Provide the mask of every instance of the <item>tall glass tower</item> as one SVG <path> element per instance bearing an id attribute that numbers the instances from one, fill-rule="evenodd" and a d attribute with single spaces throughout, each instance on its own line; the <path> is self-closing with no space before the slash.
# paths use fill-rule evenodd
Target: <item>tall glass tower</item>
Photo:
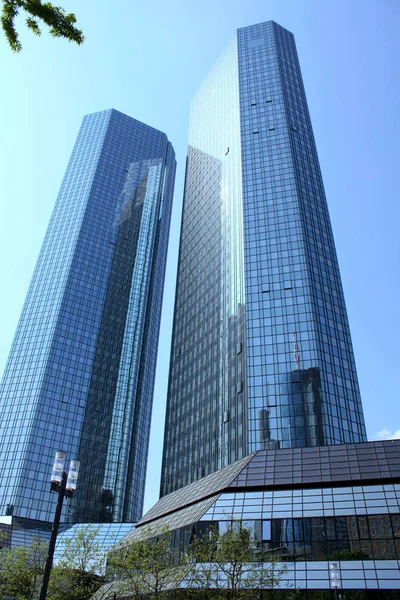
<path id="1" fill-rule="evenodd" d="M 273 21 L 239 29 L 203 83 L 192 102 L 168 396 L 161 490 L 163 496 L 257 450 L 313 446 L 365 441 L 366 435 L 350 333 L 331 227 L 314 138 L 293 35 Z"/>
<path id="2" fill-rule="evenodd" d="M 63 448 L 69 457 L 81 459 L 81 469 L 76 497 L 63 516 L 71 521 L 100 522 L 137 521 L 142 509 L 160 317 L 176 163 L 174 151 L 165 134 L 114 110 L 106 110 L 84 118 L 47 231 L 11 349 L 0 390 L 0 471 L 0 514 L 47 521 L 53 519 L 54 499 L 49 492 L 49 477 L 55 451 Z"/>

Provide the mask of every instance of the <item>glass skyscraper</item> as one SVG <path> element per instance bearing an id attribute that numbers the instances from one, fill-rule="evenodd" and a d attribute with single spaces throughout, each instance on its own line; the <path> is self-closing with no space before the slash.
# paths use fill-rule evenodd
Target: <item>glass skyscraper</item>
<path id="1" fill-rule="evenodd" d="M 49 492 L 49 478 L 55 451 L 63 448 L 69 457 L 81 459 L 81 469 L 75 501 L 67 507 L 64 519 L 71 522 L 132 522 L 141 517 L 158 339 L 176 162 L 174 151 L 165 134 L 115 110 L 109 110 L 84 117 L 47 231 L 11 349 L 0 390 L 0 471 L 0 515 L 44 521 L 53 520 L 55 498 Z"/>
<path id="2" fill-rule="evenodd" d="M 163 496 L 242 458 L 254 451 L 360 442 L 367 440 L 343 291 L 315 143 L 293 35 L 273 21 L 239 29 L 206 78 L 192 102 L 170 370 L 161 489 Z"/>

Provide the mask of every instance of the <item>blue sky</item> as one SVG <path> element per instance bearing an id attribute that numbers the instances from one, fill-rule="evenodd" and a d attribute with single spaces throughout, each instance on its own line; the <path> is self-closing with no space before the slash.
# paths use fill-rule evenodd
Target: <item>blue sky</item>
<path id="1" fill-rule="evenodd" d="M 82 48 L 50 37 L 44 30 L 40 39 L 25 31 L 22 19 L 18 20 L 24 50 L 18 55 L 12 53 L 1 36 L 0 49 L 2 79 L 0 145 L 0 323 L 0 373 L 3 369 L 29 282 L 66 165 L 83 115 L 112 107 L 166 132 L 176 150 L 178 166 L 158 365 L 145 508 L 157 501 L 159 481 L 166 391 L 190 99 L 237 28 L 273 19 L 295 34 L 328 200 L 345 292 L 369 437 L 400 436 L 399 372 L 400 358 L 399 296 L 400 220 L 399 186 L 400 64 L 398 46 L 400 7 L 398 0 L 204 0 L 198 3 L 179 0 L 144 2 L 136 0 L 85 0 L 59 0 L 66 9 L 75 12 L 87 38 Z"/>

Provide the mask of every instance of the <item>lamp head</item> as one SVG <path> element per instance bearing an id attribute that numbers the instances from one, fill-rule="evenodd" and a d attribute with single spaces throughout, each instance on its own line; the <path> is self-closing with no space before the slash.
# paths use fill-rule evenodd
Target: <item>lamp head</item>
<path id="1" fill-rule="evenodd" d="M 75 460 L 71 460 L 70 463 L 67 480 L 66 486 L 66 490 L 69 492 L 73 493 L 76 489 L 77 481 L 79 472 L 80 462 L 81 461 Z"/>
<path id="2" fill-rule="evenodd" d="M 65 461 L 66 453 L 63 451 L 57 451 L 55 457 L 51 477 L 51 484 L 61 484 Z"/>

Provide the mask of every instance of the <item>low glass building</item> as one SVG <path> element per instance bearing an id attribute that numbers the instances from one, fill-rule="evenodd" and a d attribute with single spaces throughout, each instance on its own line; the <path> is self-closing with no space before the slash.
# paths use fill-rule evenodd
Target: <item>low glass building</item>
<path id="1" fill-rule="evenodd" d="M 95 532 L 95 538 L 92 543 L 98 553 L 105 557 L 112 546 L 120 541 L 132 528 L 132 523 L 92 523 L 88 524 L 76 523 L 61 523 L 59 529 L 54 557 L 54 562 L 63 557 L 64 546 L 66 541 L 76 536 L 81 528 L 90 532 Z M 0 538 L 0 549 L 21 546 L 29 546 L 33 541 L 39 538 L 45 542 L 49 542 L 52 528 L 52 524 L 48 522 L 9 516 L 11 517 L 0 517 L 0 534 L 4 533 Z"/>
<path id="2" fill-rule="evenodd" d="M 303 598 L 329 598 L 333 592 L 330 567 L 333 563 L 338 572 L 339 597 L 347 600 L 365 598 L 400 598 L 400 440 L 329 446 L 258 451 L 223 469 L 160 499 L 124 539 L 125 543 L 158 535 L 167 526 L 171 531 L 174 546 L 189 544 L 192 537 L 216 525 L 223 534 L 230 522 L 239 521 L 252 531 L 255 554 L 265 552 L 272 554 L 286 565 L 287 569 L 281 580 L 280 587 L 300 591 Z"/>

